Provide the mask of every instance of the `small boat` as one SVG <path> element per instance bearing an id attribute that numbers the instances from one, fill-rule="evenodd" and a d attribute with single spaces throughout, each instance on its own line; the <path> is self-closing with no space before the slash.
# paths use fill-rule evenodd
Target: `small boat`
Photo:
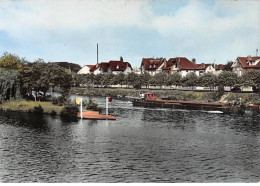
<path id="1" fill-rule="evenodd" d="M 85 111 L 83 112 L 82 113 L 82 119 L 86 119 L 101 120 L 116 120 L 116 117 L 115 117 L 111 115 L 103 115 L 98 113 L 100 112 L 94 111 Z M 77 116 L 79 118 L 81 118 L 80 111 Z"/>
<path id="2" fill-rule="evenodd" d="M 228 103 L 208 102 L 203 102 L 187 101 L 177 100 L 159 99 L 156 93 L 144 93 L 140 98 L 132 100 L 133 106 L 138 106 L 154 108 L 169 108 L 178 109 L 193 110 L 197 110 L 212 111 L 216 113 L 222 113 L 243 112 L 245 111 L 245 107 L 241 105 L 233 105 Z"/>

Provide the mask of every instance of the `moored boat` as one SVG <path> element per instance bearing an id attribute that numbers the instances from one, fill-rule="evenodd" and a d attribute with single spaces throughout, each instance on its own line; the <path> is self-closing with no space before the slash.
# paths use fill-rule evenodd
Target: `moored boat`
<path id="1" fill-rule="evenodd" d="M 177 100 L 159 99 L 157 95 L 158 94 L 152 93 L 144 93 L 141 98 L 135 99 L 132 100 L 133 104 L 133 106 L 138 106 L 154 108 L 170 108 L 177 109 L 194 110 L 215 111 L 224 112 L 222 113 L 237 112 L 243 112 L 245 111 L 245 107 L 241 105 L 233 105 L 229 103 L 208 102 L 203 102 L 187 101 Z"/>

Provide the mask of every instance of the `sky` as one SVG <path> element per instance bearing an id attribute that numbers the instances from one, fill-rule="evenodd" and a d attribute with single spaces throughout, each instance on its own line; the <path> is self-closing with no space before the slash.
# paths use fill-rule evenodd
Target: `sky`
<path id="1" fill-rule="evenodd" d="M 64 61 L 76 63 L 82 66 L 97 63 L 96 47 L 98 42 L 99 48 L 99 62 L 107 62 L 111 60 L 119 60 L 121 56 L 134 67 L 139 67 L 143 57 L 164 57 L 168 59 L 172 57 L 185 57 L 189 59 L 196 58 L 196 63 L 209 63 L 224 64 L 228 61 L 233 61 L 239 56 L 256 56 L 256 49 L 260 49 L 260 0 L 220 0 L 216 1 L 210 0 L 72 0 L 0 0 L 0 56 L 7 52 L 23 57 L 32 62 L 39 58 L 47 62 Z"/>

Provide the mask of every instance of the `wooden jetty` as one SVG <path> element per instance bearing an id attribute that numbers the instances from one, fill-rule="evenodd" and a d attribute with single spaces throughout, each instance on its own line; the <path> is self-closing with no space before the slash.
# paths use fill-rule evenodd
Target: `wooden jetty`
<path id="1" fill-rule="evenodd" d="M 116 120 L 116 117 L 115 117 L 111 115 L 103 115 L 98 113 L 100 112 L 94 111 L 83 111 L 82 114 L 82 119 L 86 119 L 99 120 Z M 81 118 L 80 111 L 77 116 L 79 118 Z"/>
<path id="2" fill-rule="evenodd" d="M 158 99 L 157 94 L 151 93 L 148 93 L 144 94 L 143 98 L 135 99 L 133 99 L 133 106 L 138 106 L 156 108 L 171 108 L 175 109 L 196 110 L 215 111 L 219 111 L 224 113 L 235 112 L 243 112 L 245 111 L 245 107 L 238 105 L 235 106 L 228 103 L 207 102 L 184 101 L 180 100 L 176 100 Z"/>

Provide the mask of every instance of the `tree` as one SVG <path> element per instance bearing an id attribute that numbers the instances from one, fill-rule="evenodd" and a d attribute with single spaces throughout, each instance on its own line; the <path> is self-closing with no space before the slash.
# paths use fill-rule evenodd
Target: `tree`
<path id="1" fill-rule="evenodd" d="M 139 83 L 138 80 L 138 74 L 137 74 L 133 72 L 130 73 L 125 76 L 125 81 L 127 84 L 129 88 L 129 85 L 135 86 Z"/>
<path id="2" fill-rule="evenodd" d="M 182 86 L 185 86 L 192 87 L 192 91 L 193 89 L 193 87 L 197 85 L 198 76 L 193 72 L 192 73 L 188 73 L 183 79 L 182 77 L 181 83 L 182 81 Z"/>
<path id="3" fill-rule="evenodd" d="M 104 85 L 107 86 L 114 84 L 113 83 L 114 74 L 110 73 L 105 73 L 107 74 L 103 74 L 102 79 Z"/>
<path id="4" fill-rule="evenodd" d="M 151 79 L 151 75 L 149 73 L 145 72 L 139 76 L 140 80 L 140 85 L 142 86 L 146 86 L 146 89 L 149 85 L 149 80 Z"/>
<path id="5" fill-rule="evenodd" d="M 250 86 L 252 87 L 255 92 L 256 90 L 257 89 L 255 88 L 260 87 L 260 72 L 254 71 L 249 71 L 242 75 L 241 79 L 243 87 L 244 86 Z"/>
<path id="6" fill-rule="evenodd" d="M 97 85 L 101 85 L 102 88 L 103 84 L 103 76 L 105 75 L 101 74 L 98 74 L 94 76 L 94 84 Z"/>
<path id="7" fill-rule="evenodd" d="M 55 63 L 61 67 L 68 69 L 70 69 L 72 72 L 77 73 L 81 68 L 81 66 L 77 64 L 73 63 L 65 62 L 53 62 L 51 63 Z"/>
<path id="8" fill-rule="evenodd" d="M 19 72 L 16 70 L 6 70 L 0 69 L 0 101 L 3 101 L 11 99 L 16 99 L 21 98 L 21 95 L 20 90 L 21 86 L 19 76 Z"/>
<path id="9" fill-rule="evenodd" d="M 237 75 L 238 74 L 233 73 L 235 72 L 229 71 L 223 71 L 219 74 L 218 79 L 217 85 L 220 86 L 228 86 L 232 87 L 235 86 L 239 86 L 239 79 Z"/>
<path id="10" fill-rule="evenodd" d="M 14 54 L 12 54 L 5 52 L 3 56 L 0 59 L 0 68 L 8 70 L 18 70 L 18 72 L 22 72 L 27 69 L 28 69 L 28 65 L 26 64 L 29 62 L 24 59 L 26 58 L 22 58 L 22 59 L 18 56 Z"/>
<path id="11" fill-rule="evenodd" d="M 228 61 L 226 65 L 223 70 L 224 71 L 232 71 L 232 67 L 230 67 L 234 64 L 233 63 L 232 61 Z"/>
<path id="12" fill-rule="evenodd" d="M 167 74 L 163 72 L 161 72 L 154 75 L 155 84 L 158 86 L 160 86 L 160 88 L 164 85 L 166 85 Z"/>
<path id="13" fill-rule="evenodd" d="M 181 75 L 178 73 L 173 73 L 172 75 L 168 75 L 166 82 L 167 85 L 170 86 L 175 85 L 176 86 L 180 86 L 181 84 Z"/>
<path id="14" fill-rule="evenodd" d="M 212 73 L 206 73 L 204 74 L 198 78 L 198 80 L 197 84 L 204 87 L 210 87 L 210 89 L 216 86 L 217 82 L 217 77 Z"/>
<path id="15" fill-rule="evenodd" d="M 70 88 L 72 84 L 72 77 L 71 73 L 70 73 L 63 68 L 54 63 L 44 63 L 42 59 L 37 59 L 32 65 L 29 69 L 23 72 L 21 76 L 22 82 L 22 90 L 23 96 L 27 97 L 28 96 L 30 97 L 34 95 L 34 96 L 36 100 L 38 99 L 40 95 L 44 98 L 45 98 L 47 91 L 51 89 L 51 92 L 55 87 L 60 89 L 64 100 L 68 98 Z"/>
<path id="16" fill-rule="evenodd" d="M 115 77 L 114 75 L 113 84 L 115 85 L 120 84 L 121 86 L 121 88 L 124 83 L 125 78 L 125 74 L 124 73 L 121 73 L 117 74 Z"/>

